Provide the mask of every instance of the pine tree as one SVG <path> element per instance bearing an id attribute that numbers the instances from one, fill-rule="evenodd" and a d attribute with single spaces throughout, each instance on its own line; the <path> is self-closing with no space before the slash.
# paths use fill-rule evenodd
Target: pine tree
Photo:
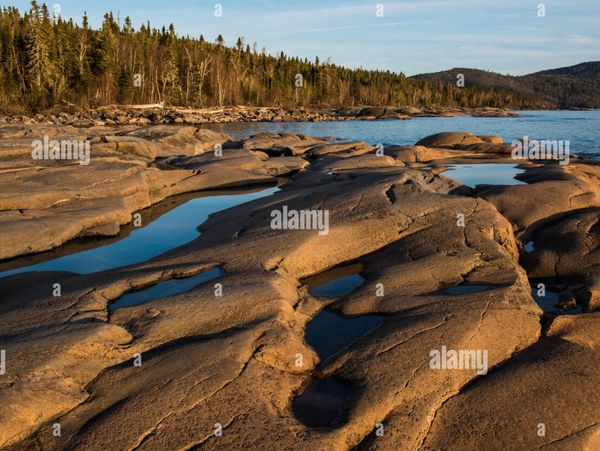
<path id="1" fill-rule="evenodd" d="M 118 103 L 130 103 L 132 98 L 133 90 L 133 75 L 130 69 L 124 66 L 123 65 L 120 69 L 118 78 L 117 82 L 118 92 Z"/>
<path id="2" fill-rule="evenodd" d="M 181 85 L 179 81 L 179 77 L 177 61 L 177 50 L 176 46 L 177 42 L 173 24 L 171 24 L 166 39 L 166 45 L 165 43 L 166 52 L 164 60 L 164 66 L 161 72 L 162 94 L 162 100 L 169 100 L 174 97 L 181 96 Z"/>
<path id="3" fill-rule="evenodd" d="M 47 92 L 48 83 L 52 76 L 53 69 L 49 50 L 50 34 L 48 29 L 48 25 L 45 21 L 37 2 L 33 0 L 31 4 L 31 9 L 29 14 L 26 18 L 26 26 L 27 36 L 26 40 L 27 74 L 34 103 L 38 103 Z"/>
<path id="4" fill-rule="evenodd" d="M 92 60 L 92 65 L 95 74 L 100 75 L 106 72 L 111 68 L 112 62 L 112 50 L 113 34 L 109 16 L 107 13 L 104 18 L 102 29 L 97 35 L 94 46 L 94 50 Z"/>

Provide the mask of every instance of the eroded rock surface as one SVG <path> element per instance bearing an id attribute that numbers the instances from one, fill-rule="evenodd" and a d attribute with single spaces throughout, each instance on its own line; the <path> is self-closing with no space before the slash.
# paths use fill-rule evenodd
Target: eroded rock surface
<path id="1" fill-rule="evenodd" d="M 600 202 L 600 170 L 596 164 L 587 164 L 576 160 L 567 166 L 555 164 L 532 167 L 519 177 L 528 183 L 519 186 L 487 187 L 478 190 L 476 194 L 494 204 L 502 215 L 512 222 L 518 239 L 524 244 L 530 243 L 533 249 L 528 252 L 523 249 L 523 264 L 532 279 L 560 293 L 561 297 L 571 298 L 579 305 L 590 310 L 600 307 L 600 272 L 597 262 L 597 236 L 598 206 Z"/>
<path id="2" fill-rule="evenodd" d="M 512 146 L 504 143 L 502 138 L 498 136 L 477 136 L 468 132 L 445 132 L 439 134 L 430 136 L 423 139 L 416 143 L 417 146 L 440 148 L 456 149 L 466 151 L 481 153 L 510 154 L 512 150 Z"/>
<path id="3" fill-rule="evenodd" d="M 592 450 L 600 448 L 600 413 L 597 408 L 600 398 L 596 389 L 600 381 L 600 374 L 597 369 L 600 362 L 600 317 L 597 313 L 572 317 L 561 317 L 555 320 L 546 337 L 525 350 L 488 376 L 480 379 L 444 404 L 438 411 L 433 425 L 424 443 L 423 449 L 446 449 L 450 450 L 477 449 L 489 447 L 500 449 Z"/>
<path id="4" fill-rule="evenodd" d="M 3 226 L 15 242 L 3 251 L 22 249 L 24 237 L 14 224 L 20 211 L 37 210 L 64 224 L 63 209 L 53 210 L 54 195 L 68 198 L 66 204 L 93 200 L 85 214 L 96 213 L 100 199 L 123 199 L 141 179 L 147 182 L 134 194 L 150 204 L 178 192 L 272 182 L 285 175 L 287 180 L 275 194 L 214 214 L 201 227 L 201 237 L 147 262 L 94 274 L 54 273 L 23 273 L 0 280 L 0 338 L 6 354 L 6 374 L 0 376 L 0 445 L 20 449 L 382 449 L 483 449 L 502 431 L 501 446 L 593 445 L 597 443 L 596 355 L 599 347 L 595 312 L 542 323 L 542 311 L 532 297 L 528 275 L 520 264 L 521 234 L 555 211 L 570 212 L 566 203 L 527 213 L 509 196 L 512 187 L 488 188 L 479 194 L 429 167 L 412 167 L 416 151 L 426 160 L 452 163 L 460 151 L 482 160 L 490 151 L 435 146 L 392 151 L 381 157 L 367 143 L 343 143 L 295 135 L 264 134 L 224 144 L 222 158 L 210 151 L 173 154 L 165 140 L 180 143 L 181 129 L 165 136 L 166 130 L 128 130 L 125 135 L 148 141 L 154 156 L 101 147 L 106 182 L 94 185 L 94 164 L 83 178 L 94 188 L 54 191 L 43 181 L 59 168 L 69 177 L 81 169 L 55 164 L 9 172 L 4 185 L 14 194 L 3 196 L 9 218 Z M 348 317 L 381 316 L 380 325 L 323 361 L 305 340 L 306 325 L 325 309 Z M 547 165 L 550 179 L 532 164 L 527 170 L 523 197 L 539 183 L 565 183 L 565 189 L 584 192 L 588 207 L 595 201 L 595 167 L 581 164 L 568 170 Z M 123 295 L 165 281 L 187 278 L 219 266 L 221 277 L 177 294 L 114 310 L 108 306 Z M 328 297 L 311 295 L 307 282 L 343 266 L 359 271 L 365 282 L 345 295 Z M 437 369 L 431 366 L 431 352 L 440 349 L 486 351 L 485 368 Z M 328 234 L 314 228 L 273 228 L 273 213 L 285 210 L 327 212 Z M 311 403 L 330 403 L 336 420 L 320 429 L 305 425 L 292 408 L 300 396 L 309 415 Z M 579 215 L 576 223 L 548 233 L 578 233 L 581 222 L 587 238 L 594 227 L 592 217 Z M 559 426 L 546 419 L 552 431 L 541 442 L 535 429 L 549 411 L 557 417 L 568 410 Z M 479 137 L 477 145 L 501 146 L 499 138 Z M 38 186 L 39 196 L 17 196 Z M 24 139 L 20 130 L 12 129 L 12 140 Z M 31 227 L 39 227 L 47 217 L 40 214 Z M 61 296 L 52 295 L 56 282 L 61 286 Z M 61 437 L 52 435 L 57 422 L 61 427 Z M 573 255 L 589 242 L 582 238 Z M 182 131 L 188 140 L 198 132 Z M 578 396 L 568 396 L 575 385 Z M 99 147 L 111 140 L 99 138 Z"/>
<path id="5" fill-rule="evenodd" d="M 214 148 L 232 140 L 226 135 L 191 127 L 166 126 L 134 128 L 121 131 L 104 127 L 88 129 L 65 127 L 28 125 L 30 126 L 4 126 L 0 132 L 0 199 L 0 232 L 3 237 L 13 237 L 0 242 L 0 259 L 49 250 L 77 237 L 117 235 L 121 226 L 130 222 L 133 214 L 176 194 L 200 190 L 226 188 L 276 182 L 276 177 L 302 169 L 309 163 L 299 158 L 270 159 L 256 139 L 240 148 L 215 149 L 220 152 L 217 157 Z M 45 138 L 49 140 L 72 140 L 90 143 L 90 163 L 82 166 L 77 159 L 57 161 L 32 159 L 32 141 Z M 289 147 L 299 154 L 307 143 L 324 145 L 327 141 L 300 137 L 284 137 L 276 135 L 262 141 L 266 145 L 281 141 L 289 143 Z"/>

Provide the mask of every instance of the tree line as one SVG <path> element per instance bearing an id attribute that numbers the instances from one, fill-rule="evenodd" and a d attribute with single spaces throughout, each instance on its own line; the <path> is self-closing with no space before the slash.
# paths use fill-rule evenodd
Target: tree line
<path id="1" fill-rule="evenodd" d="M 518 108 L 528 106 L 529 100 L 519 95 L 410 79 L 403 74 L 386 71 L 345 68 L 326 61 L 302 59 L 281 54 L 272 56 L 239 38 L 234 45 L 228 46 L 220 34 L 214 42 L 207 42 L 203 37 L 178 36 L 173 25 L 158 30 L 147 23 L 136 29 L 128 16 L 121 24 L 111 13 L 106 13 L 100 29 L 92 29 L 85 13 L 80 24 L 50 14 L 47 6 L 33 0 L 29 11 L 22 13 L 15 7 L 0 7 L 0 106 L 40 109 L 67 102 L 84 108 L 116 103 L 123 104 L 165 103 L 170 105 L 200 107 L 235 105 L 297 107 L 343 107 L 363 105 L 387 106 L 492 107 Z"/>

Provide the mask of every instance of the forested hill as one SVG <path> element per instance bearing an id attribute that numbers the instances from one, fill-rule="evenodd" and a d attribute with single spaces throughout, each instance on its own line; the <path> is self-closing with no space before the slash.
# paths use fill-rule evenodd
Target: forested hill
<path id="1" fill-rule="evenodd" d="M 578 65 L 542 71 L 523 76 L 514 76 L 506 75 L 474 69 L 460 68 L 455 68 L 448 71 L 419 75 L 410 78 L 416 80 L 427 81 L 431 83 L 444 83 L 449 85 L 456 84 L 458 74 L 463 74 L 465 78 L 465 86 L 483 89 L 492 89 L 500 92 L 516 94 L 526 97 L 539 99 L 539 102 L 562 108 L 600 108 L 600 62 L 585 62 Z"/>
<path id="2" fill-rule="evenodd" d="M 159 30 L 146 23 L 135 29 L 128 17 L 120 25 L 110 13 L 105 14 L 101 29 L 93 30 L 84 15 L 80 23 L 51 16 L 46 5 L 33 2 L 29 11 L 23 13 L 12 7 L 0 8 L 0 107 L 9 108 L 20 107 L 40 109 L 68 102 L 85 108 L 115 103 L 136 104 L 164 102 L 171 105 L 202 107 L 227 105 L 340 107 L 360 105 L 479 107 L 484 106 L 514 108 L 530 106 L 533 102 L 519 93 L 502 93 L 474 88 L 467 89 L 443 83 L 438 84 L 408 78 L 401 74 L 384 71 L 351 70 L 325 61 L 301 59 L 284 55 L 271 56 L 246 43 L 241 36 L 231 47 L 219 36 L 215 42 L 206 42 L 202 36 L 195 38 L 178 36 L 173 26 Z"/>

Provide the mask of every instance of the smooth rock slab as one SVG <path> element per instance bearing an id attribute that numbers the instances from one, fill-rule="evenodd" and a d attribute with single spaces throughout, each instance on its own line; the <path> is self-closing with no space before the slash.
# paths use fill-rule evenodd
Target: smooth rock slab
<path id="1" fill-rule="evenodd" d="M 546 337 L 519 353 L 503 366 L 468 387 L 458 395 L 450 399 L 439 409 L 423 445 L 423 449 L 476 450 L 492 446 L 499 449 L 543 449 L 554 450 L 577 449 L 597 449 L 600 445 L 600 413 L 598 409 L 600 398 L 597 388 L 600 381 L 598 366 L 600 362 L 600 317 L 596 314 L 574 317 L 560 317 L 555 320 Z"/>
<path id="2" fill-rule="evenodd" d="M 409 449 L 450 447 L 464 436 L 464 450 L 486 447 L 478 438 L 494 432 L 486 425 L 498 423 L 498 412 L 523 420 L 518 440 L 528 440 L 528 414 L 522 405 L 532 405 L 539 387 L 549 396 L 541 402 L 569 412 L 550 440 L 561 439 L 579 429 L 587 437 L 597 420 L 580 398 L 567 395 L 578 384 L 591 401 L 598 339 L 593 317 L 556 320 L 541 340 L 541 310 L 532 298 L 527 275 L 521 266 L 512 223 L 521 220 L 522 230 L 553 213 L 586 203 L 586 196 L 528 213 L 506 198 L 507 191 L 488 192 L 489 203 L 434 170 L 410 168 L 394 157 L 374 157 L 361 145 L 331 147 L 326 139 L 263 135 L 223 149 L 223 166 L 207 153 L 194 156 L 171 156 L 151 162 L 128 155 L 144 173 L 151 167 L 157 172 L 200 171 L 172 187 L 165 176 L 161 191 L 167 193 L 216 181 L 221 184 L 263 178 L 295 168 L 287 184 L 276 194 L 216 214 L 203 224 L 200 238 L 148 262 L 108 272 L 81 276 L 70 274 L 37 274 L 35 280 L 16 275 L 0 290 L 0 334 L 9 353 L 11 374 L 0 388 L 1 421 L 11 427 L 1 431 L 0 444 L 19 448 L 202 449 Z M 318 367 L 319 358 L 304 339 L 307 326 L 325 306 L 346 315 L 385 315 L 385 322 Z M 345 404 L 343 419 L 333 428 L 316 429 L 302 424 L 291 404 L 315 378 L 342 381 L 352 388 L 352 402 Z M 185 293 L 110 312 L 107 305 L 129 291 L 217 266 L 222 268 L 223 296 L 217 296 L 208 283 Z M 313 297 L 303 281 L 349 263 L 360 263 L 365 283 L 339 299 Z M 558 182 L 557 191 L 595 193 L 595 167 L 583 166 L 552 171 L 549 177 L 531 170 L 531 186 Z M 276 230 L 271 227 L 272 211 L 284 209 L 329 211 L 329 234 L 319 235 L 317 230 Z M 482 377 L 476 368 L 435 370 L 430 364 L 430 353 L 441 348 L 487 351 L 488 374 Z M 462 284 L 491 286 L 487 291 L 450 294 L 446 289 Z M 57 279 L 63 283 L 63 296 L 54 299 L 48 289 Z M 60 422 L 64 432 L 58 440 L 50 434 L 53 422 Z M 132 365 L 137 352 L 142 356 L 142 367 Z M 479 396 L 469 395 L 480 385 L 486 389 Z M 213 435 L 217 422 L 223 429 L 222 437 Z M 464 227 L 457 225 L 457 214 L 464 214 Z M 473 144 L 496 145 L 494 138 Z M 461 420 L 473 411 L 472 424 Z M 560 405 L 550 396 L 561 392 Z M 558 371 L 543 361 L 558 362 Z M 469 437 L 469 426 L 480 432 Z M 375 432 L 384 424 L 383 438 Z M 590 381 L 577 382 L 580 373 Z M 567 374 L 570 364 L 579 371 Z M 454 432 L 462 426 L 465 436 Z M 532 354 L 540 346 L 544 353 Z"/>

